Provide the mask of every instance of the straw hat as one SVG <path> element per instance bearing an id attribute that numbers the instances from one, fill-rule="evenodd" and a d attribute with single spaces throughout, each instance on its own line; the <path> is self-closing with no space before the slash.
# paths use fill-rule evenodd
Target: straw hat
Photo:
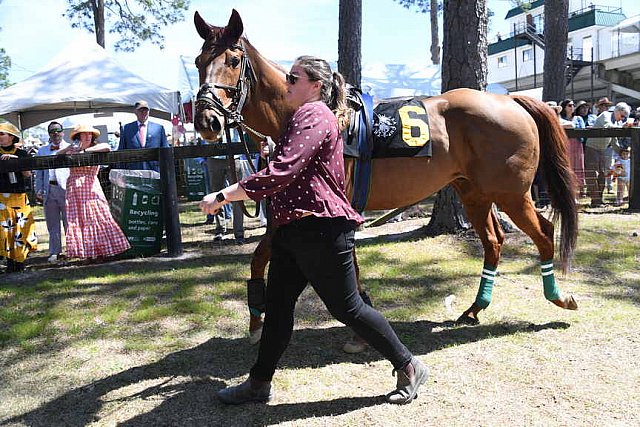
<path id="1" fill-rule="evenodd" d="M 87 132 L 92 133 L 96 139 L 100 135 L 100 131 L 96 129 L 89 125 L 83 124 L 79 124 L 74 127 L 70 134 L 70 137 L 72 140 L 75 139 L 76 135 L 80 133 Z"/>
<path id="2" fill-rule="evenodd" d="M 600 99 L 599 99 L 597 103 L 596 102 L 596 106 L 604 105 L 608 105 L 609 106 L 614 104 L 607 98 L 609 97 L 604 97 Z"/>
<path id="3" fill-rule="evenodd" d="M 0 132 L 2 132 L 7 133 L 20 139 L 21 139 L 21 133 L 18 128 L 11 123 L 7 121 L 5 122 L 0 123 Z"/>

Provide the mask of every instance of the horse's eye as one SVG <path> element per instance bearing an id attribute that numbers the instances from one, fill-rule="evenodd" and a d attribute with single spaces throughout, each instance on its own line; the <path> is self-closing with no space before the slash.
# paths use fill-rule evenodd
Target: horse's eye
<path id="1" fill-rule="evenodd" d="M 235 56 L 230 59 L 230 64 L 233 68 L 237 68 L 240 63 L 240 58 Z"/>

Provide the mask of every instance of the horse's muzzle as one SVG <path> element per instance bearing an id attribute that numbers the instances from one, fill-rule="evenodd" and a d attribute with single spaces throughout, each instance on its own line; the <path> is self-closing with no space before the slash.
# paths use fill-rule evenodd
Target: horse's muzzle
<path id="1" fill-rule="evenodd" d="M 212 109 L 203 109 L 198 111 L 197 110 L 194 120 L 194 127 L 205 140 L 214 140 L 218 139 L 222 131 L 222 122 Z"/>

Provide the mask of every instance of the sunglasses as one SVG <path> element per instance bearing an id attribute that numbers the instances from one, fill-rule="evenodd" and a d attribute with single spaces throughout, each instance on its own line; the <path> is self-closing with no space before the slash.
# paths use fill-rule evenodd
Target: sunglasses
<path id="1" fill-rule="evenodd" d="M 286 81 L 292 85 L 295 85 L 297 81 L 302 77 L 294 74 L 287 73 L 285 77 L 286 77 Z M 312 80 L 307 77 L 307 80 Z"/>
<path id="2" fill-rule="evenodd" d="M 53 134 L 62 133 L 63 131 L 63 129 L 50 129 L 48 132 L 48 133 Z"/>
<path id="3" fill-rule="evenodd" d="M 292 85 L 295 85 L 298 80 L 301 77 L 293 74 L 287 73 L 285 77 L 286 77 L 286 81 Z"/>

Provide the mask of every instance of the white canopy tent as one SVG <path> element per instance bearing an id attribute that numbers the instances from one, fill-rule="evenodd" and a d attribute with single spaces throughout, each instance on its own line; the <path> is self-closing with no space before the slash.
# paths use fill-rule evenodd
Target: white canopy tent
<path id="1" fill-rule="evenodd" d="M 86 39 L 82 39 L 63 50 L 42 70 L 27 79 L 0 92 L 0 116 L 11 121 L 23 129 L 31 127 L 52 119 L 79 114 L 88 113 L 131 112 L 133 104 L 138 100 L 146 100 L 150 107 L 152 115 L 170 120 L 173 114 L 178 114 L 180 102 L 179 93 L 147 81 L 125 69 L 100 46 Z"/>

